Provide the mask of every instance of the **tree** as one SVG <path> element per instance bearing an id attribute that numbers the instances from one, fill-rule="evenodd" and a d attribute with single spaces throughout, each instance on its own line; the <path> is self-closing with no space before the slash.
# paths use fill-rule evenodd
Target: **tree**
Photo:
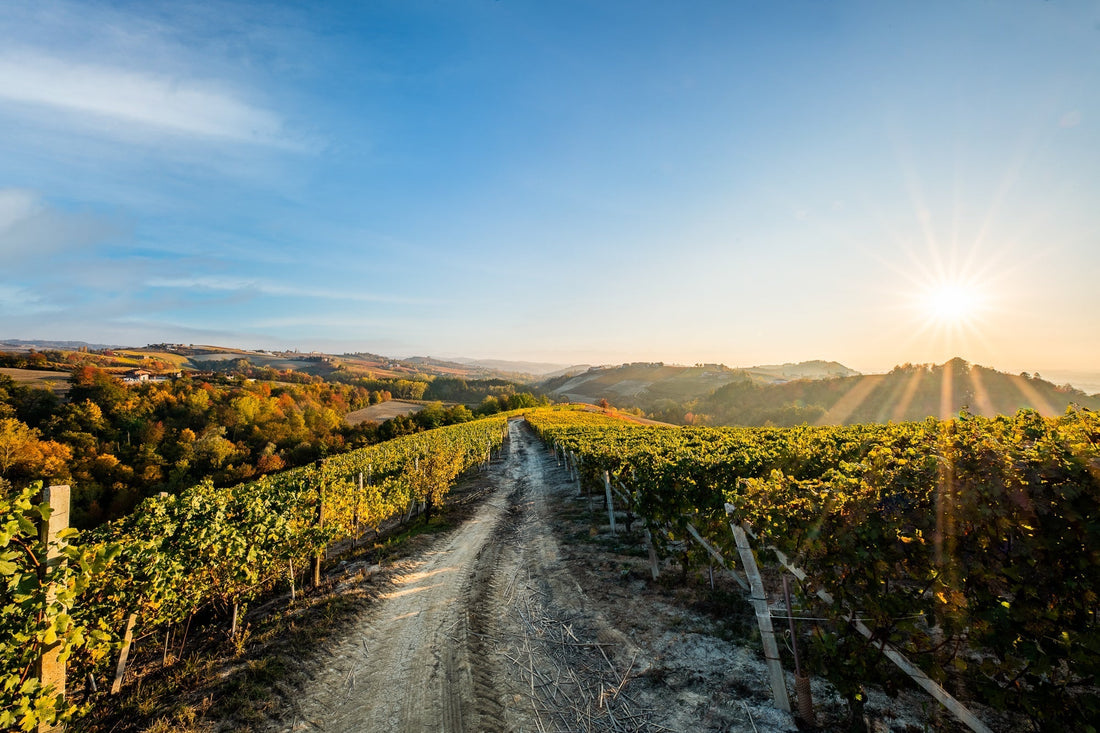
<path id="1" fill-rule="evenodd" d="M 68 447 L 53 441 L 40 440 L 38 431 L 13 418 L 2 418 L 0 422 L 0 476 L 12 482 L 33 480 L 43 478 L 55 479 L 67 476 L 67 465 L 72 457 L 71 451 Z"/>
<path id="2" fill-rule="evenodd" d="M 478 407 L 476 408 L 475 413 L 480 416 L 485 416 L 497 413 L 501 411 L 501 405 L 499 400 L 495 397 L 490 395 L 485 397 Z"/>

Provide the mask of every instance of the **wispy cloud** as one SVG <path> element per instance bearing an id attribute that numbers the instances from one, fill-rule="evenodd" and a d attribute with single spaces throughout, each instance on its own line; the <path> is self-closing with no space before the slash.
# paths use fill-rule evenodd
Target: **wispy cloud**
<path id="1" fill-rule="evenodd" d="M 35 191 L 17 188 L 0 188 L 0 252 L 9 266 L 24 259 L 40 259 L 62 250 L 81 247 L 106 239 L 119 231 L 118 227 L 105 219 L 88 213 L 63 211 L 50 205 Z"/>
<path id="2" fill-rule="evenodd" d="M 36 294 L 22 287 L 0 283 L 0 312 L 8 316 L 38 314 L 59 311 L 58 307 L 46 303 Z"/>
<path id="3" fill-rule="evenodd" d="M 296 147 L 287 135 L 280 117 L 273 112 L 245 101 L 240 94 L 217 81 L 206 81 L 67 60 L 32 49 L 17 51 L 10 48 L 0 54 L 0 105 L 32 106 L 94 117 L 96 122 L 108 121 L 129 126 L 138 126 L 167 133 L 216 140 L 241 142 L 280 147 Z"/>
<path id="4" fill-rule="evenodd" d="M 363 291 L 351 291 L 309 288 L 258 279 L 214 276 L 154 278 L 147 282 L 148 287 L 251 293 L 273 296 L 406 305 L 438 305 L 439 301 L 380 294 Z"/>

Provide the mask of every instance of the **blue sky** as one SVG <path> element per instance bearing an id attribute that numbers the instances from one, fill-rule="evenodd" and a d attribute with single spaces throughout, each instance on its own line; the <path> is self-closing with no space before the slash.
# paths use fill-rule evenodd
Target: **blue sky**
<path id="1" fill-rule="evenodd" d="M 0 338 L 78 339 L 138 345 L 158 341 L 599 363 L 635 360 L 742 365 L 826 358 L 866 371 L 955 357 L 1007 370 L 1100 369 L 1100 6 L 1091 2 L 643 2 L 67 3 L 6 1 L 0 13 Z"/>

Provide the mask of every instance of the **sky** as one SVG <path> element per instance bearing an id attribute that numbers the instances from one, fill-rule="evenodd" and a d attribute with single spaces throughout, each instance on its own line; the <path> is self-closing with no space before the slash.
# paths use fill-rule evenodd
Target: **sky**
<path id="1" fill-rule="evenodd" d="M 1100 3 L 1068 0 L 912 2 L 456 0 L 452 2 L 6 2 L 0 3 L 0 338 L 81 340 L 126 345 L 167 342 L 347 352 L 540 360 L 559 363 L 720 362 L 736 366 L 827 358 L 866 372 L 957 357 L 998 369 L 1100 372 Z"/>

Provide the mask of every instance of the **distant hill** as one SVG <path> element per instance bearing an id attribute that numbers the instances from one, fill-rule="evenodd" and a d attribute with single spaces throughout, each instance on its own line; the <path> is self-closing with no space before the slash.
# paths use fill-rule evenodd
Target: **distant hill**
<path id="1" fill-rule="evenodd" d="M 579 402 L 596 403 L 603 398 L 620 407 L 637 407 L 650 412 L 660 412 L 671 409 L 683 413 L 679 406 L 703 398 L 730 383 L 772 384 L 794 379 L 820 379 L 859 373 L 835 362 L 814 361 L 801 363 L 738 369 L 719 364 L 698 364 L 694 366 L 668 365 L 658 362 L 639 362 L 614 366 L 592 367 L 578 374 L 570 373 L 548 379 L 541 383 L 541 388 L 564 399 Z"/>
<path id="2" fill-rule="evenodd" d="M 480 367 L 501 372 L 516 374 L 523 374 L 535 376 L 549 376 L 559 371 L 577 368 L 562 364 L 524 361 L 515 361 L 492 359 L 455 358 L 451 361 L 464 365 Z"/>
<path id="3" fill-rule="evenodd" d="M 122 348 L 117 346 L 76 341 L 31 340 L 13 339 L 2 339 L 0 343 L 0 350 L 12 351 L 49 350 L 60 350 L 77 351 L 83 348 L 91 350 L 99 350 L 117 348 Z"/>
<path id="4" fill-rule="evenodd" d="M 557 397 L 577 402 L 596 403 L 603 399 L 618 407 L 642 409 L 650 418 L 677 424 L 694 423 L 749 426 L 815 424 L 842 424 L 921 420 L 929 416 L 950 417 L 965 409 L 975 415 L 1011 415 L 1023 408 L 1032 408 L 1045 415 L 1062 414 L 1071 403 L 1091 409 L 1100 409 L 1100 395 L 1091 395 L 1068 385 L 1059 386 L 1032 374 L 1012 375 L 955 358 L 941 365 L 901 365 L 886 374 L 863 375 L 836 362 L 817 361 L 736 369 L 717 364 L 702 364 L 689 367 L 656 363 L 637 363 L 591 368 L 579 374 L 568 374 L 544 380 L 539 387 Z"/>
<path id="5" fill-rule="evenodd" d="M 941 365 L 905 365 L 896 367 L 887 374 L 852 376 L 813 381 L 801 380 L 772 385 L 764 385 L 746 380 L 728 384 L 696 402 L 680 406 L 695 420 L 717 425 L 752 425 L 843 424 L 921 420 L 929 416 L 948 417 L 956 415 L 965 408 L 971 413 L 985 416 L 1010 415 L 1023 408 L 1034 409 L 1047 416 L 1063 413 L 1071 403 L 1090 409 L 1100 409 L 1100 395 L 1092 396 L 1072 387 L 1055 385 L 1034 375 L 1013 375 L 969 363 L 957 357 Z"/>
<path id="6" fill-rule="evenodd" d="M 813 360 L 796 363 L 788 363 L 780 365 L 768 365 L 752 367 L 745 369 L 750 375 L 762 377 L 772 377 L 777 381 L 787 381 L 801 379 L 822 379 L 834 377 L 858 376 L 859 372 L 834 361 Z"/>

